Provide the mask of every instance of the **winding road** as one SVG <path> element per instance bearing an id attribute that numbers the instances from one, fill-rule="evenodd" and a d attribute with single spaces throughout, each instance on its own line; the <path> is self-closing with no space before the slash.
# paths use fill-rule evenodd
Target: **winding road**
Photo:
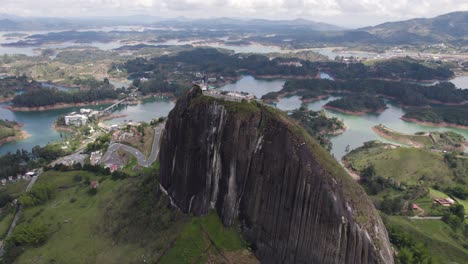
<path id="1" fill-rule="evenodd" d="M 99 164 L 103 164 L 107 163 L 118 150 L 123 150 L 128 153 L 136 157 L 139 165 L 144 167 L 148 167 L 152 165 L 156 160 L 157 156 L 159 152 L 159 144 L 161 135 L 165 125 L 165 122 L 164 122 L 155 127 L 155 133 L 152 146 L 152 150 L 147 160 L 145 156 L 140 150 L 133 147 L 119 143 L 112 143 L 109 147 L 107 151 L 104 155 L 99 162 Z"/>

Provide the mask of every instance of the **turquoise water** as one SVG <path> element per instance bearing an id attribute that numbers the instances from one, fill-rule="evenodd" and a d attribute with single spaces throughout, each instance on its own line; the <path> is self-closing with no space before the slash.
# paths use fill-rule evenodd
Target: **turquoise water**
<path id="1" fill-rule="evenodd" d="M 400 132 L 412 134 L 421 131 L 452 131 L 461 134 L 468 140 L 468 129 L 463 129 L 444 127 L 427 126 L 401 120 L 401 118 L 405 113 L 403 109 L 397 105 L 389 102 L 387 104 L 387 108 L 382 114 L 370 114 L 359 116 L 348 115 L 337 112 L 324 109 L 324 110 L 329 116 L 336 117 L 344 122 L 347 128 L 347 130 L 342 134 L 330 138 L 333 144 L 332 153 L 339 161 L 346 154 L 345 150 L 348 144 L 352 150 L 353 149 L 362 146 L 364 142 L 372 140 L 380 140 L 386 142 L 392 142 L 381 137 L 371 130 L 372 127 L 379 124 L 383 124 L 387 127 Z M 308 109 L 316 111 L 322 110 L 324 105 L 328 102 L 337 98 L 338 97 L 330 97 L 327 99 L 318 101 L 307 104 Z"/>
<path id="2" fill-rule="evenodd" d="M 260 98 L 264 95 L 270 92 L 276 92 L 281 90 L 286 80 L 270 80 L 256 79 L 249 75 L 245 75 L 241 79 L 234 83 L 227 84 L 218 89 L 225 91 L 246 92 L 250 94 L 254 95 L 258 98 Z"/>
<path id="3" fill-rule="evenodd" d="M 331 138 L 333 145 L 332 154 L 339 160 L 346 154 L 345 150 L 348 145 L 353 149 L 360 146 L 367 141 L 377 139 L 385 142 L 389 142 L 373 132 L 370 128 L 378 124 L 383 124 L 392 129 L 405 133 L 413 133 L 421 131 L 452 131 L 462 134 L 468 139 L 468 129 L 445 128 L 426 126 L 404 121 L 400 119 L 404 114 L 404 109 L 388 101 L 388 108 L 382 114 L 369 114 L 362 116 L 345 115 L 334 111 L 325 110 L 329 115 L 343 120 L 348 129 L 342 134 Z M 0 147 L 0 155 L 21 148 L 30 150 L 34 145 L 44 145 L 51 141 L 60 140 L 60 133 L 52 129 L 52 124 L 59 115 L 78 110 L 80 108 L 72 108 L 35 112 L 12 112 L 4 108 L 8 104 L 3 102 L 0 106 L 0 118 L 14 120 L 25 125 L 23 129 L 33 136 L 25 140 L 8 143 Z M 142 121 L 148 122 L 154 118 L 166 116 L 175 105 L 172 101 L 162 98 L 145 99 L 140 105 L 122 105 L 113 113 L 128 115 L 125 117 L 107 121 L 108 125 L 131 121 L 137 122 Z M 218 89 L 224 90 L 248 92 L 255 95 L 259 98 L 266 93 L 281 90 L 285 80 L 258 80 L 250 76 L 245 76 L 235 83 L 226 85 Z M 287 111 L 299 108 L 302 103 L 297 95 L 287 98 L 283 98 L 275 105 L 280 109 Z M 326 99 L 306 104 L 309 109 L 316 111 L 322 110 L 324 105 L 338 97 L 330 97 Z M 106 106 L 93 107 L 100 110 Z"/>
<path id="4" fill-rule="evenodd" d="M 330 101 L 339 98 L 332 96 L 326 99 L 305 104 L 308 109 L 316 111 L 324 110 L 329 116 L 336 117 L 344 122 L 348 129 L 342 134 L 330 138 L 333 144 L 332 153 L 339 161 L 346 154 L 345 150 L 348 145 L 353 149 L 362 146 L 364 142 L 372 140 L 380 140 L 386 142 L 391 142 L 379 136 L 370 129 L 377 124 L 383 124 L 392 129 L 405 133 L 413 133 L 421 131 L 453 131 L 461 134 L 468 139 L 468 129 L 445 128 L 421 125 L 414 123 L 404 121 L 400 119 L 405 113 L 403 109 L 397 105 L 389 102 L 387 104 L 388 108 L 383 113 L 377 114 L 369 114 L 361 116 L 348 115 L 323 109 L 323 106 Z M 259 98 L 266 93 L 274 91 L 279 91 L 284 84 L 284 80 L 276 82 L 272 81 L 257 80 L 251 76 L 245 76 L 235 83 L 226 85 L 220 88 L 223 90 L 248 92 L 255 95 Z M 283 97 L 276 103 L 276 107 L 284 111 L 289 111 L 300 108 L 302 104 L 299 96 Z M 320 77 L 325 78 L 332 77 L 325 73 L 322 73 Z"/>
<path id="5" fill-rule="evenodd" d="M 24 140 L 6 143 L 0 147 L 0 155 L 10 152 L 14 152 L 18 149 L 23 149 L 30 150 L 37 145 L 43 146 L 50 142 L 60 140 L 60 132 L 55 131 L 52 127 L 53 123 L 59 115 L 63 115 L 75 111 L 79 111 L 80 107 L 69 108 L 52 110 L 31 112 L 13 112 L 3 107 L 9 104 L 7 103 L 0 103 L 0 118 L 3 119 L 13 120 L 25 125 L 22 129 L 32 136 Z M 104 106 L 98 107 L 85 107 L 90 108 L 99 109 Z"/>
<path id="6" fill-rule="evenodd" d="M 166 117 L 175 105 L 175 103 L 165 98 L 152 98 L 146 99 L 140 104 L 136 105 L 122 105 L 118 107 L 116 111 L 113 112 L 113 114 L 118 115 L 126 115 L 126 117 L 118 118 L 106 121 L 106 123 L 111 125 L 129 122 L 149 122 L 153 119 L 161 117 Z"/>
<path id="7" fill-rule="evenodd" d="M 23 129 L 32 136 L 24 140 L 6 143 L 0 147 L 0 155 L 20 149 L 30 150 L 37 145 L 43 146 L 50 142 L 60 140 L 60 132 L 55 131 L 52 127 L 54 121 L 61 115 L 67 114 L 74 111 L 79 111 L 80 108 L 104 109 L 107 105 L 99 106 L 95 106 L 77 107 L 44 111 L 28 112 L 13 112 L 4 108 L 9 103 L 0 103 L 0 118 L 3 119 L 13 120 L 24 125 Z M 142 104 L 136 105 L 121 106 L 113 114 L 123 114 L 128 115 L 128 117 L 107 121 L 111 124 L 117 124 L 126 121 L 151 121 L 151 119 L 167 115 L 174 106 L 174 103 L 166 99 L 146 99 Z M 62 132 L 62 135 L 67 134 Z"/>

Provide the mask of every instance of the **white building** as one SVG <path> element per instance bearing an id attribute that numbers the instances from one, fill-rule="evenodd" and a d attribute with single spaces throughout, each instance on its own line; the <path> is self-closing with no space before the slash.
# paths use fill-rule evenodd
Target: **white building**
<path id="1" fill-rule="evenodd" d="M 87 115 L 88 115 L 94 110 L 90 109 L 80 109 L 80 114 Z"/>
<path id="2" fill-rule="evenodd" d="M 66 126 L 67 125 L 70 125 L 81 126 L 86 124 L 88 120 L 88 117 L 84 115 L 77 114 L 75 115 L 68 115 L 64 117 Z"/>

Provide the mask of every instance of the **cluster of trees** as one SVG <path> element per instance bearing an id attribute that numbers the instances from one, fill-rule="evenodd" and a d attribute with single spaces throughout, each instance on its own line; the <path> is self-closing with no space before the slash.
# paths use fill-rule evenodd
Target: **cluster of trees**
<path id="1" fill-rule="evenodd" d="M 393 225 L 387 226 L 390 242 L 398 249 L 398 253 L 395 259 L 397 263 L 406 264 L 418 263 L 423 264 L 432 264 L 432 259 L 430 253 L 427 247 L 422 243 L 416 242 L 412 236 L 400 227 Z"/>
<path id="2" fill-rule="evenodd" d="M 45 147 L 35 146 L 31 152 L 27 151 L 23 149 L 19 150 L 13 153 L 8 153 L 0 157 L 0 179 L 8 178 L 6 177 L 10 176 L 14 176 L 18 174 L 23 174 L 30 170 L 44 165 L 66 154 L 59 146 L 55 145 L 46 145 Z"/>
<path id="3" fill-rule="evenodd" d="M 404 116 L 406 118 L 416 119 L 421 121 L 435 123 L 442 123 L 442 122 L 464 126 L 468 126 L 468 104 L 463 106 L 434 106 L 430 108 L 409 108 L 406 112 Z"/>
<path id="4" fill-rule="evenodd" d="M 428 66 L 422 64 L 416 60 L 408 58 L 403 59 L 397 58 L 399 59 L 386 60 L 380 61 L 374 65 L 375 72 L 374 77 L 379 78 L 388 78 L 392 79 L 396 76 L 401 79 L 425 80 L 442 79 L 448 79 L 455 74 L 449 69 L 438 65 L 434 65 Z"/>
<path id="5" fill-rule="evenodd" d="M 336 118 L 330 118 L 326 116 L 323 112 L 317 112 L 309 110 L 303 107 L 302 107 L 297 110 L 293 111 L 290 116 L 291 117 L 299 122 L 300 125 L 311 135 L 325 148 L 330 151 L 332 147 L 332 143 L 326 136 L 326 134 L 330 134 L 337 130 L 344 128 L 344 123 Z"/>
<path id="6" fill-rule="evenodd" d="M 289 59 L 279 58 L 271 60 L 267 57 L 262 55 L 246 55 L 241 56 L 224 52 L 221 52 L 216 49 L 210 48 L 199 48 L 194 50 L 184 51 L 172 56 L 168 55 L 150 59 L 137 58 L 129 61 L 121 65 L 115 63 L 114 68 L 125 68 L 131 77 L 148 77 L 147 73 L 157 70 L 177 69 L 187 72 L 191 72 L 202 71 L 227 76 L 237 76 L 240 70 L 256 75 L 276 75 L 299 76 L 316 76 L 318 71 L 317 65 L 313 62 L 305 61 L 301 61 L 302 67 L 283 65 L 281 64 Z"/>
<path id="7" fill-rule="evenodd" d="M 6 263 L 13 263 L 16 258 L 24 251 L 26 246 L 37 246 L 42 244 L 48 240 L 49 234 L 49 230 L 48 226 L 40 222 L 35 222 L 22 224 L 16 227 L 13 233 L 7 238 L 5 248 L 5 253 L 2 260 Z"/>
<path id="8" fill-rule="evenodd" d="M 19 199 L 18 199 L 20 203 L 24 206 L 29 207 L 38 205 L 43 204 L 50 200 L 54 198 L 55 194 L 55 187 L 51 185 L 43 184 L 37 184 L 28 192 L 26 192 L 20 195 Z"/>
<path id="9" fill-rule="evenodd" d="M 289 66 L 281 63 L 291 60 L 286 58 L 280 58 L 270 59 L 269 57 L 261 55 L 249 55 L 241 56 L 234 54 L 227 53 L 211 48 L 199 48 L 194 50 L 184 51 L 172 56 L 163 56 L 158 58 L 148 59 L 139 58 L 129 61 L 122 65 L 115 65 L 115 67 L 124 68 L 131 74 L 140 74 L 162 68 L 169 65 L 174 65 L 177 69 L 182 63 L 185 70 L 211 72 L 231 76 L 236 75 L 237 70 L 244 70 L 255 75 L 276 75 L 299 76 L 316 76 L 320 68 L 338 79 L 357 79 L 370 78 L 400 80 L 401 79 L 422 80 L 447 79 L 453 76 L 453 71 L 439 65 L 432 65 L 428 66 L 410 58 L 388 60 L 376 63 L 370 66 L 359 63 L 354 63 L 350 64 L 338 62 L 312 62 L 304 60 L 296 60 L 302 64 L 302 67 Z"/>
<path id="10" fill-rule="evenodd" d="M 96 88 L 85 91 L 81 91 L 74 93 L 67 92 L 63 91 L 53 88 L 46 88 L 48 89 L 35 90 L 29 91 L 25 93 L 18 95 L 14 98 L 12 102 L 14 107 L 34 107 L 49 106 L 62 103 L 87 103 L 101 100 L 110 99 L 117 99 L 119 95 L 120 91 L 109 88 Z"/>
<path id="11" fill-rule="evenodd" d="M 98 137 L 95 141 L 88 143 L 87 148 L 86 148 L 88 152 L 90 152 L 102 149 L 107 149 L 107 148 L 109 145 L 111 139 L 111 135 L 110 134 L 106 134 Z"/>
<path id="12" fill-rule="evenodd" d="M 347 95 L 342 98 L 331 101 L 326 104 L 326 106 L 334 107 L 348 111 L 357 112 L 370 112 L 368 111 L 376 112 L 386 108 L 386 105 L 382 98 L 375 96 L 367 94 L 350 94 L 352 95 Z"/>
<path id="13" fill-rule="evenodd" d="M 112 86 L 107 78 L 106 78 L 102 81 L 100 81 L 91 76 L 90 76 L 86 78 L 83 78 L 80 77 L 73 79 L 73 84 L 78 86 L 85 87 L 92 89 L 101 88 L 105 89 L 109 89 L 113 87 Z"/>
<path id="14" fill-rule="evenodd" d="M 468 100 L 468 90 L 458 89 L 451 83 L 447 82 L 443 82 L 432 86 L 424 86 L 411 83 L 399 82 L 371 79 L 350 80 L 342 81 L 337 81 L 318 79 L 309 79 L 305 80 L 291 80 L 286 82 L 283 88 L 278 94 L 290 93 L 294 93 L 303 97 L 304 99 L 311 98 L 330 93 L 348 92 L 369 94 L 374 95 L 383 95 L 392 98 L 405 105 L 412 106 L 424 106 L 439 102 L 457 104 Z"/>
<path id="15" fill-rule="evenodd" d="M 176 95 L 174 96 L 179 96 L 186 92 L 192 86 L 185 86 L 175 83 L 170 83 L 163 79 L 162 76 L 155 76 L 147 81 L 143 82 L 139 79 L 135 79 L 133 83 L 134 86 L 138 87 L 140 92 L 144 95 L 155 93 L 170 93 Z"/>
<path id="16" fill-rule="evenodd" d="M 29 78 L 23 75 L 24 76 L 16 77 L 8 77 L 1 79 L 0 80 L 0 99 L 5 98 L 13 97 L 17 91 L 25 91 L 36 90 L 42 88 L 42 84 L 33 80 L 29 80 Z"/>
<path id="17" fill-rule="evenodd" d="M 464 225 L 465 215 L 465 210 L 462 204 L 454 204 L 453 205 L 449 207 L 449 208 L 444 214 L 441 220 L 445 222 L 455 231 L 459 230 L 458 229 L 463 227 L 467 228 L 466 224 Z"/>

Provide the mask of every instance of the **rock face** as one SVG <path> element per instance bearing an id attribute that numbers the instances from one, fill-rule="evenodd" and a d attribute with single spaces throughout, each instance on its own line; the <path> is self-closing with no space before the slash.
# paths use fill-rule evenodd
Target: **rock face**
<path id="1" fill-rule="evenodd" d="M 244 236 L 252 245 L 258 258 L 264 263 L 393 263 L 387 234 L 384 225 L 362 188 L 350 178 L 339 164 L 302 129 L 277 110 L 252 102 L 238 103 L 204 96 L 199 89 L 194 89 L 179 100 L 169 116 L 163 136 L 160 153 L 160 182 L 177 205 L 183 212 L 198 215 L 206 214 L 212 209 L 216 210 L 223 223 L 228 226 L 239 223 Z"/>

